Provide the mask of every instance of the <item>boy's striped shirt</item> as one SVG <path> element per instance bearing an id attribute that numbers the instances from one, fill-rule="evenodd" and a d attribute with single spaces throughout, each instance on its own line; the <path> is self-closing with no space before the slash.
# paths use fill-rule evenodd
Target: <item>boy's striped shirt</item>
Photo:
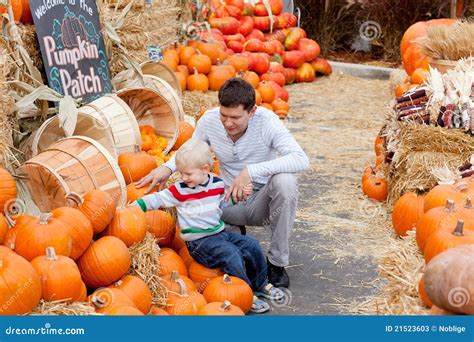
<path id="1" fill-rule="evenodd" d="M 181 237 L 186 241 L 190 241 L 218 233 L 224 229 L 224 224 L 221 220 L 222 211 L 221 206 L 225 196 L 224 182 L 219 177 L 209 174 L 208 181 L 193 188 L 189 188 L 183 181 L 176 182 L 167 189 L 159 192 L 148 195 L 138 200 L 133 204 L 139 206 L 145 211 L 158 209 L 164 207 L 172 207 L 176 206 L 177 210 L 179 225 L 181 228 Z"/>

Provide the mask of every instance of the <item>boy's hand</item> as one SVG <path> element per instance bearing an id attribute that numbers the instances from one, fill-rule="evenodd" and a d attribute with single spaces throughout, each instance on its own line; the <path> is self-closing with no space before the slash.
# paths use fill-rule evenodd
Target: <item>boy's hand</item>
<path id="1" fill-rule="evenodd" d="M 169 168 L 164 166 L 160 166 L 152 171 L 146 176 L 136 183 L 136 188 L 140 188 L 150 183 L 150 185 L 146 191 L 145 190 L 145 194 L 148 194 L 156 185 L 160 183 L 164 183 L 168 180 L 172 173 L 172 172 Z"/>
<path id="2" fill-rule="evenodd" d="M 252 187 L 250 176 L 246 167 L 240 173 L 234 180 L 232 184 L 228 190 L 225 197 L 225 202 L 232 196 L 234 203 L 238 203 L 238 202 L 246 199 L 251 193 L 249 186 Z"/>

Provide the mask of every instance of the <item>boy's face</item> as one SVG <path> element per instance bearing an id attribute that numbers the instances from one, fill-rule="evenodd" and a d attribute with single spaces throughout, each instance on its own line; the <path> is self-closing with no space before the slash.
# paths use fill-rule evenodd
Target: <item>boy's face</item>
<path id="1" fill-rule="evenodd" d="M 188 187 L 192 188 L 207 181 L 210 170 L 210 165 L 206 164 L 201 167 L 200 168 L 192 165 L 186 165 L 177 164 L 177 170 L 181 173 L 181 177 Z"/>
<path id="2" fill-rule="evenodd" d="M 227 133 L 231 137 L 239 136 L 243 134 L 246 130 L 248 126 L 248 122 L 255 112 L 256 107 L 249 111 L 245 110 L 242 105 L 237 106 L 239 107 L 233 108 L 220 106 L 220 118 Z"/>

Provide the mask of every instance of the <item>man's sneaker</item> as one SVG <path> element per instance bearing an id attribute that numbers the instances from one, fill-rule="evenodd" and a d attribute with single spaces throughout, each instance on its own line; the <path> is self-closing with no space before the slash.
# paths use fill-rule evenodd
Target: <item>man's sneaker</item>
<path id="1" fill-rule="evenodd" d="M 281 287 L 285 288 L 289 287 L 290 282 L 289 277 L 284 267 L 275 266 L 267 260 L 268 268 L 268 277 L 269 283 L 273 284 L 276 287 Z"/>

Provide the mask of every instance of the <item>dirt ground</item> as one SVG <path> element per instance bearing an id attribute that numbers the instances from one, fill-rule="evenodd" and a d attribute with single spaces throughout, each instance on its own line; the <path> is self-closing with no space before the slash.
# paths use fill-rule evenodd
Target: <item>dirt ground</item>
<path id="1" fill-rule="evenodd" d="M 300 191 L 299 206 L 290 245 L 290 266 L 288 270 L 291 280 L 291 285 L 288 291 L 289 299 L 284 303 L 274 303 L 270 315 L 337 315 L 352 314 L 351 309 L 379 291 L 386 283 L 379 277 L 377 260 L 381 250 L 377 248 L 390 234 L 387 229 L 373 226 L 374 221 L 386 221 L 388 215 L 383 206 L 374 204 L 363 197 L 360 187 L 360 180 L 363 168 L 375 158 L 373 147 L 374 139 L 383 122 L 384 109 L 391 97 L 388 81 L 368 80 L 333 74 L 331 77 L 323 77 L 310 84 L 299 84 L 288 87 L 290 94 L 291 118 L 286 124 L 312 161 L 310 170 L 298 176 Z M 266 250 L 271 233 L 262 227 L 248 227 L 249 234 L 258 238 Z"/>

